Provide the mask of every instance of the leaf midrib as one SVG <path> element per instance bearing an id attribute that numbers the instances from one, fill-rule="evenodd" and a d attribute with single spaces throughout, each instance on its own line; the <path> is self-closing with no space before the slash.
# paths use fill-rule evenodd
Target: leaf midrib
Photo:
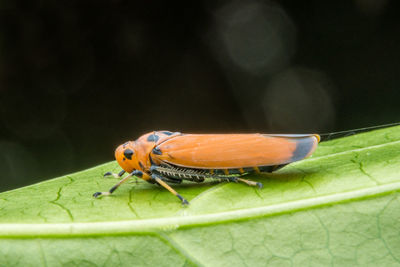
<path id="1" fill-rule="evenodd" d="M 342 193 L 338 193 L 283 203 L 275 204 L 267 206 L 201 215 L 179 216 L 164 218 L 108 222 L 70 223 L 55 223 L 25 224 L 18 223 L 14 224 L 0 224 L 0 237 L 48 237 L 79 236 L 116 235 L 153 233 L 157 231 L 164 231 L 173 230 L 182 227 L 188 227 L 198 225 L 205 225 L 232 221 L 243 220 L 251 218 L 269 216 L 322 206 L 363 198 L 367 198 L 390 193 L 396 191 L 400 191 L 400 182 L 359 189 Z"/>

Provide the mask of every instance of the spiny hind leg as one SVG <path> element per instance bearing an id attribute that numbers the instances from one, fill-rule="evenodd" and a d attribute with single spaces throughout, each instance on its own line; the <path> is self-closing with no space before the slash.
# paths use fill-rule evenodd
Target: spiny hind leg
<path id="1" fill-rule="evenodd" d="M 174 195 L 180 199 L 183 205 L 187 205 L 190 203 L 178 193 L 170 186 L 163 180 L 166 180 L 163 176 L 153 173 L 151 176 L 154 180 L 156 183 L 160 185 L 166 189 Z"/>
<path id="2" fill-rule="evenodd" d="M 238 176 L 234 177 L 219 177 L 220 181 L 234 182 L 236 183 L 241 182 L 246 184 L 250 186 L 257 186 L 259 188 L 263 188 L 263 184 L 262 183 L 249 180 L 241 178 Z"/>
<path id="3" fill-rule="evenodd" d="M 123 170 L 121 171 L 117 174 L 112 172 L 106 172 L 103 176 L 104 178 L 113 177 L 118 179 L 122 177 L 125 173 L 127 171 Z"/>
<path id="4" fill-rule="evenodd" d="M 256 186 L 261 189 L 262 187 L 263 189 L 263 185 L 262 183 L 249 180 L 241 178 L 238 178 L 238 181 L 248 184 L 250 186 Z"/>

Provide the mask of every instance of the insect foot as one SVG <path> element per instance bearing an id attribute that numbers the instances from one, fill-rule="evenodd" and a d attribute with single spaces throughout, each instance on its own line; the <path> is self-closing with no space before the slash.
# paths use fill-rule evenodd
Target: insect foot
<path id="1" fill-rule="evenodd" d="M 179 194 L 177 194 L 177 197 L 182 201 L 182 205 L 189 205 L 189 202 Z"/>
<path id="2" fill-rule="evenodd" d="M 102 195 L 102 193 L 100 192 L 95 192 L 93 195 L 93 197 L 97 198 L 98 197 Z"/>
<path id="3" fill-rule="evenodd" d="M 111 192 L 97 192 L 93 194 L 93 197 L 98 198 L 100 196 L 107 196 L 111 194 Z"/>

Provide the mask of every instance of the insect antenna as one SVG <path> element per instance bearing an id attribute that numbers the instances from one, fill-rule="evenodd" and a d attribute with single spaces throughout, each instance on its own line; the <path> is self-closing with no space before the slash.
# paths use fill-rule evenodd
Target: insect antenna
<path id="1" fill-rule="evenodd" d="M 327 141 L 352 135 L 364 132 L 366 132 L 378 129 L 396 126 L 400 125 L 400 122 L 394 122 L 396 123 L 392 123 L 375 126 L 361 128 L 349 130 L 327 133 L 320 134 L 321 140 L 322 141 Z"/>

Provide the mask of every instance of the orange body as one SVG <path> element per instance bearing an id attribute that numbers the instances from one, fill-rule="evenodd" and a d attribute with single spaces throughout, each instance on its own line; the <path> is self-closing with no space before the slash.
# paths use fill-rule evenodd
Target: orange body
<path id="1" fill-rule="evenodd" d="M 186 168 L 208 170 L 222 170 L 252 168 L 283 165 L 306 158 L 312 154 L 316 148 L 320 139 L 319 135 L 315 134 L 303 135 L 280 135 L 258 134 L 190 134 L 174 133 L 166 131 L 155 131 L 142 136 L 135 141 L 130 141 L 118 147 L 115 152 L 115 156 L 119 164 L 126 172 L 130 173 L 135 170 L 139 170 L 143 172 L 142 178 L 146 180 L 150 179 L 151 172 L 150 168 L 154 165 L 161 165 L 166 164 Z"/>

